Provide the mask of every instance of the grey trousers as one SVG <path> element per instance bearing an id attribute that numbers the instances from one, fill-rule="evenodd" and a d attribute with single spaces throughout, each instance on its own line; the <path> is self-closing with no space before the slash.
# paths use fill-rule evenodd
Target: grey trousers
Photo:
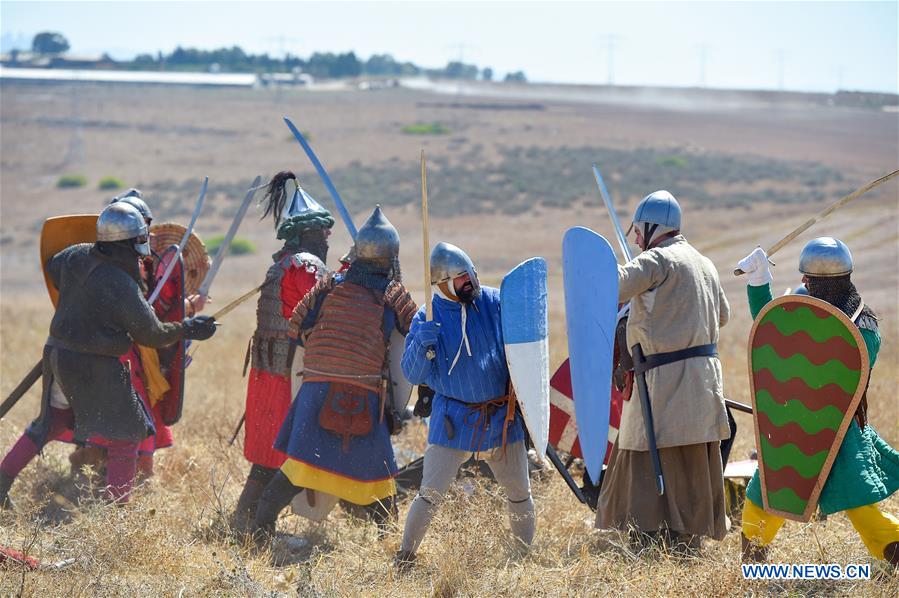
<path id="1" fill-rule="evenodd" d="M 410 508 L 405 525 L 401 550 L 412 553 L 418 550 L 437 508 L 457 474 L 459 467 L 472 456 L 471 452 L 434 445 L 428 445 L 424 458 L 422 485 Z M 503 488 L 508 499 L 511 529 L 516 538 L 526 545 L 531 545 L 535 532 L 535 511 L 530 492 L 530 484 L 526 449 L 523 440 L 506 446 L 505 453 L 501 446 L 481 454 L 497 480 Z"/>

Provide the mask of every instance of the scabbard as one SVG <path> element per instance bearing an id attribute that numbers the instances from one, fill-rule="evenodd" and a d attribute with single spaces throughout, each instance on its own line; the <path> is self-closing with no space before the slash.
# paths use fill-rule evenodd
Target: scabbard
<path id="1" fill-rule="evenodd" d="M 586 504 L 590 506 L 581 490 L 574 481 L 553 447 L 548 444 L 547 446 L 546 453 L 550 461 L 562 477 L 570 489 L 581 503 Z"/>
<path id="2" fill-rule="evenodd" d="M 2 419 L 21 398 L 42 376 L 42 367 L 43 361 L 39 360 L 28 373 L 25 377 L 17 386 L 8 397 L 0 406 L 0 419 Z"/>
<path id="3" fill-rule="evenodd" d="M 635 364 L 635 380 L 641 404 L 649 449 L 654 471 L 657 481 L 657 489 L 660 496 L 664 495 L 664 480 L 656 441 L 651 404 L 645 377 L 645 373 L 641 368 L 636 366 L 645 362 L 645 357 L 640 344 L 632 346 L 632 355 Z"/>

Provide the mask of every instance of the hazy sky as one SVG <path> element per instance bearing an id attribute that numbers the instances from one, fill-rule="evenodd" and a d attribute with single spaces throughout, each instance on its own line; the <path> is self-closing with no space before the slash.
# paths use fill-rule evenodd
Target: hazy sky
<path id="1" fill-rule="evenodd" d="M 610 75 L 609 39 L 614 44 L 613 77 L 616 84 L 728 87 L 831 91 L 839 88 L 897 92 L 899 7 L 898 2 L 571 2 L 430 2 L 189 2 L 13 2 L 2 0 L 0 10 L 3 50 L 28 46 L 34 33 L 45 30 L 62 32 L 70 41 L 73 53 L 108 53 L 119 59 L 143 52 L 170 51 L 178 45 L 205 48 L 239 45 L 246 51 L 281 55 L 284 50 L 305 57 L 314 51 L 354 51 L 363 59 L 374 53 L 384 53 L 425 66 L 440 66 L 459 56 L 482 67 L 490 66 L 499 74 L 522 68 L 531 81 L 608 83 Z"/>

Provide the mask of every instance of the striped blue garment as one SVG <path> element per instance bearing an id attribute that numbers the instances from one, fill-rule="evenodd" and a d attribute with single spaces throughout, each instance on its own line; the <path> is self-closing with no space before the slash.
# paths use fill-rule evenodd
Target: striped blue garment
<path id="1" fill-rule="evenodd" d="M 426 359 L 427 348 L 417 341 L 416 331 L 425 320 L 425 307 L 421 307 L 413 320 L 410 332 L 407 336 L 402 363 L 404 375 L 414 384 L 426 384 L 435 391 L 430 422 L 429 443 L 464 450 L 486 450 L 501 445 L 505 408 L 498 409 L 492 416 L 486 430 L 476 431 L 477 413 L 462 403 L 475 404 L 506 395 L 508 389 L 509 377 L 505 356 L 500 314 L 500 298 L 498 289 L 483 286 L 480 296 L 472 305 L 466 306 L 466 334 L 471 351 L 469 355 L 462 336 L 462 305 L 435 295 L 432 301 L 434 321 L 440 323 L 440 334 L 435 348 L 436 356 L 433 360 Z M 524 434 L 521 417 L 517 414 L 507 433 L 507 444 L 523 439 Z M 458 353 L 458 361 L 452 365 Z"/>

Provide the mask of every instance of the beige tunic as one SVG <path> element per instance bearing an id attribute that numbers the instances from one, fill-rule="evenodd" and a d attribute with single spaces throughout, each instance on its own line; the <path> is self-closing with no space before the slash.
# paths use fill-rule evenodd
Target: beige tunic
<path id="1" fill-rule="evenodd" d="M 645 355 L 675 351 L 719 341 L 719 328 L 728 321 L 729 307 L 713 263 L 690 245 L 682 235 L 678 235 L 643 253 L 619 268 L 619 302 L 632 301 L 627 328 L 628 347 L 640 343 Z M 730 437 L 724 402 L 722 369 L 718 358 L 696 357 L 654 368 L 645 374 L 653 413 L 657 446 L 661 448 L 713 442 Z M 631 399 L 624 402 L 618 441 L 619 449 L 647 451 L 648 447 L 639 395 L 635 384 Z"/>

